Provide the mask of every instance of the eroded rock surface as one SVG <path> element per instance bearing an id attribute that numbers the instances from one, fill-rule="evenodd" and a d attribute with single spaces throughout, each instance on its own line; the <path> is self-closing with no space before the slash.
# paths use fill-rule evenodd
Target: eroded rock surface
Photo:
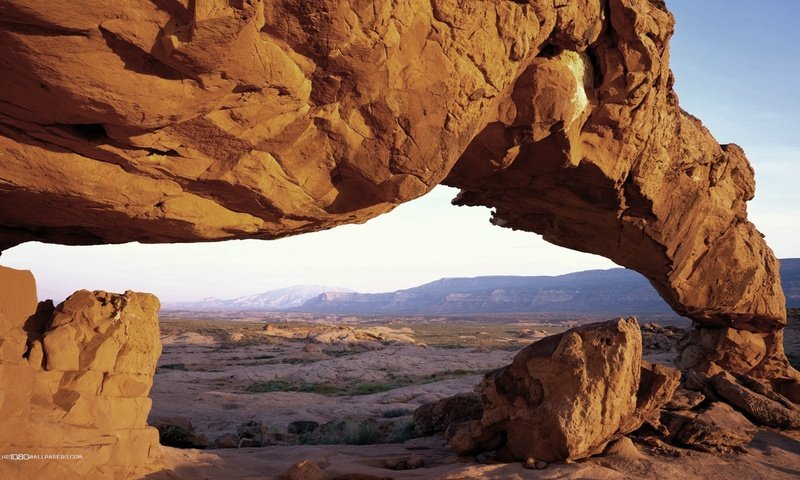
<path id="1" fill-rule="evenodd" d="M 725 403 L 714 402 L 701 412 L 685 411 L 665 411 L 661 418 L 662 424 L 668 429 L 670 441 L 704 451 L 729 452 L 734 451 L 752 441 L 757 432 L 757 428 L 743 415 Z"/>
<path id="2" fill-rule="evenodd" d="M 157 430 L 145 424 L 152 403 L 148 396 L 161 347 L 157 316 L 159 302 L 153 295 L 128 292 L 122 295 L 83 291 L 77 292 L 56 308 L 45 322 L 41 322 L 41 308 L 38 316 L 35 284 L 31 273 L 0 267 L 0 395 L 0 416 L 4 424 L 0 432 L 0 449 L 5 453 L 11 452 L 38 455 L 56 454 L 73 457 L 59 459 L 0 462 L 0 478 L 75 478 L 104 479 L 138 477 L 152 470 L 160 455 Z"/>
<path id="3" fill-rule="evenodd" d="M 658 416 L 660 409 L 671 397 L 678 385 L 679 372 L 668 367 L 641 364 L 641 333 L 635 318 L 582 326 L 541 340 L 522 350 L 510 365 L 488 373 L 477 389 L 483 405 L 483 418 L 452 425 L 447 432 L 450 445 L 456 452 L 464 454 L 485 450 L 497 450 L 519 460 L 534 459 L 550 462 L 600 453 L 611 439 L 638 429 L 643 422 Z M 647 380 L 640 383 L 643 373 Z"/>
<path id="4" fill-rule="evenodd" d="M 67 243 L 90 244 L 136 240 L 145 242 L 188 241 L 244 237 L 271 238 L 364 221 L 428 191 L 445 177 L 472 137 L 494 114 L 499 100 L 524 67 L 570 19 L 560 15 L 549 1 L 529 5 L 511 1 L 467 2 L 412 0 L 399 5 L 389 1 L 158 0 L 121 5 L 92 2 L 79 5 L 36 0 L 3 2 L 0 57 L 5 74 L 0 81 L 0 148 L 4 154 L 0 217 L 4 226 L 2 248 L 31 239 Z M 600 3 L 590 8 L 591 28 L 599 29 Z M 28 204 L 22 211 L 8 206 Z"/>
<path id="5" fill-rule="evenodd" d="M 639 0 L 584 0 L 577 2 L 412 0 L 399 5 L 389 1 L 164 1 L 117 3 L 13 1 L 0 6 L 4 21 L 0 30 L 0 149 L 3 153 L 0 187 L 0 249 L 30 240 L 78 244 L 191 241 L 237 238 L 273 238 L 366 220 L 427 192 L 440 181 L 463 189 L 456 203 L 494 207 L 494 224 L 539 233 L 555 244 L 603 255 L 645 274 L 675 309 L 705 325 L 771 334 L 785 325 L 785 307 L 774 256 L 746 215 L 746 203 L 754 194 L 753 172 L 739 146 L 719 146 L 699 121 L 681 110 L 673 90 L 667 50 L 674 21 L 662 2 Z"/>
<path id="6" fill-rule="evenodd" d="M 480 399 L 473 393 L 464 393 L 442 399 L 436 402 L 424 404 L 414 411 L 413 419 L 415 435 L 428 435 L 438 432 L 444 432 L 453 424 L 474 420 L 478 420 L 482 417 L 483 409 Z"/>
<path id="7" fill-rule="evenodd" d="M 692 370 L 712 375 L 725 371 L 740 373 L 756 377 L 766 377 L 772 380 L 773 388 L 800 403 L 800 388 L 798 372 L 787 361 L 783 346 L 784 333 L 783 329 L 771 332 L 753 332 L 732 328 L 706 328 L 698 326 L 678 343 L 678 367 L 684 370 Z"/>
<path id="8" fill-rule="evenodd" d="M 781 395 L 775 392 L 769 387 L 762 384 L 757 380 L 742 376 L 738 379 L 727 373 L 720 373 L 711 378 L 711 383 L 716 391 L 724 400 L 743 412 L 760 424 L 781 428 L 800 428 L 800 407 Z"/>

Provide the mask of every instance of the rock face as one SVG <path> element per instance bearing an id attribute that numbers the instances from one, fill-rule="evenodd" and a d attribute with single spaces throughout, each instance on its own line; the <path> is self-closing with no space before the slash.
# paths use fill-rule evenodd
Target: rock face
<path id="1" fill-rule="evenodd" d="M 77 292 L 53 311 L 37 310 L 35 283 L 30 273 L 0 267 L 0 403 L 0 416 L 3 420 L 3 428 L 0 432 L 0 447 L 4 453 L 15 452 L 35 455 L 58 454 L 66 457 L 56 460 L 0 461 L 0 478 L 23 478 L 35 470 L 37 478 L 125 478 L 144 475 L 156 465 L 160 452 L 157 430 L 145 425 L 152 401 L 148 398 L 157 359 L 161 351 L 157 315 L 159 304 L 155 296 L 130 292 L 121 295 L 83 291 Z"/>
<path id="2" fill-rule="evenodd" d="M 414 411 L 413 419 L 415 435 L 428 435 L 438 432 L 444 432 L 453 424 L 480 419 L 483 414 L 483 408 L 480 400 L 475 394 L 467 393 L 448 397 L 432 403 L 424 404 Z"/>
<path id="3" fill-rule="evenodd" d="M 660 407 L 668 401 L 678 384 L 679 372 L 665 367 L 645 366 L 647 381 L 641 383 L 641 334 L 636 320 L 631 318 L 584 326 L 539 341 L 522 350 L 510 365 L 488 373 L 478 388 L 484 410 L 482 419 L 452 425 L 447 432 L 451 447 L 459 453 L 472 453 L 479 450 L 507 450 L 511 457 L 521 460 L 532 458 L 549 462 L 582 457 L 601 452 L 610 439 L 639 428 L 645 420 L 658 414 Z"/>
<path id="4" fill-rule="evenodd" d="M 738 379 L 727 373 L 720 373 L 711 378 L 711 383 L 718 394 L 726 401 L 746 414 L 760 424 L 781 428 L 789 428 L 800 429 L 800 409 L 797 405 L 763 385 L 756 380 L 742 376 Z"/>
<path id="5" fill-rule="evenodd" d="M 754 437 L 757 431 L 754 425 L 741 414 L 728 405 L 720 402 L 714 402 L 710 406 L 700 413 L 688 411 L 674 411 L 664 412 L 661 418 L 662 424 L 668 429 L 670 441 L 704 451 L 730 452 L 749 443 Z"/>
<path id="6" fill-rule="evenodd" d="M 757 377 L 767 377 L 772 379 L 773 388 L 794 398 L 796 402 L 800 402 L 800 388 L 797 383 L 798 373 L 787 362 L 783 345 L 784 331 L 780 330 L 769 332 L 753 332 L 731 328 L 711 328 L 697 327 L 678 344 L 678 366 L 684 370 L 693 370 L 712 375 L 724 371 L 735 372 Z"/>
<path id="7" fill-rule="evenodd" d="M 725 328 L 763 338 L 759 353 L 722 366 L 713 357 L 720 346 L 693 356 L 686 366 L 711 372 L 716 365 L 797 385 L 799 374 L 788 366 L 780 346 L 786 314 L 776 259 L 747 217 L 746 202 L 754 196 L 753 172 L 739 146 L 718 144 L 698 120 L 680 109 L 668 64 L 668 43 L 674 21 L 661 0 L 514 1 L 411 0 L 400 7 L 389 1 L 152 0 L 118 4 L 11 0 L 0 7 L 4 20 L 0 33 L 0 152 L 0 250 L 30 240 L 76 244 L 195 241 L 235 238 L 273 238 L 364 221 L 423 194 L 440 182 L 463 189 L 455 204 L 491 206 L 496 225 L 539 233 L 554 244 L 606 256 L 645 275 L 675 310 L 698 321 L 716 339 Z M 749 349 L 751 341 L 724 333 L 731 351 Z"/>
<path id="8" fill-rule="evenodd" d="M 624 433 L 633 432 L 645 423 L 657 422 L 661 410 L 672 398 L 678 388 L 681 378 L 681 373 L 676 369 L 663 365 L 642 361 L 640 370 L 641 374 L 637 391 L 637 400 L 635 412 L 621 424 L 620 431 Z"/>
<path id="9" fill-rule="evenodd" d="M 0 40 L 3 75 L 0 85 L 3 164 L 2 212 L 2 248 L 31 239 L 68 243 L 191 241 L 240 237 L 272 238 L 364 221 L 428 191 L 445 177 L 472 137 L 496 114 L 498 102 L 525 67 L 569 18 L 561 18 L 552 4 L 530 5 L 513 2 L 466 2 L 413 0 L 398 8 L 392 1 L 204 0 L 131 1 L 123 7 L 90 2 L 79 6 L 36 0 L 5 2 Z M 592 28 L 601 28 L 599 5 L 591 11 Z M 24 211 L 7 206 L 28 204 Z M 68 201 L 72 209 L 58 209 Z"/>

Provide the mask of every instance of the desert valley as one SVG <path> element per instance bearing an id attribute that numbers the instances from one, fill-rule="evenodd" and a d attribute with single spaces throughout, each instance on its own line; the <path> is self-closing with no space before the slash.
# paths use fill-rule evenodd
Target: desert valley
<path id="1" fill-rule="evenodd" d="M 181 447 L 166 449 L 165 459 L 172 472 L 153 478 L 176 479 L 236 479 L 281 478 L 296 464 L 305 461 L 321 466 L 329 477 L 296 474 L 285 478 L 419 479 L 438 478 L 533 479 L 714 478 L 739 479 L 744 468 L 750 478 L 797 478 L 800 433 L 759 427 L 750 442 L 738 437 L 740 426 L 720 424 L 708 436 L 669 442 L 653 428 L 643 428 L 630 435 L 631 441 L 598 457 L 571 462 L 554 462 L 541 470 L 527 469 L 520 463 L 507 464 L 492 453 L 458 457 L 448 448 L 444 433 L 449 421 L 477 416 L 481 408 L 458 398 L 475 398 L 473 390 L 486 372 L 509 364 L 521 348 L 548 335 L 565 331 L 571 326 L 604 320 L 589 316 L 559 317 L 533 314 L 480 315 L 469 317 L 370 317 L 248 312 L 239 318 L 233 313 L 214 321 L 213 312 L 161 313 L 163 350 L 151 394 L 153 402 L 149 423 L 158 427 L 164 444 Z M 688 330 L 677 326 L 642 323 L 643 359 L 672 366 L 678 342 Z M 794 309 L 785 335 L 789 357 L 800 359 L 800 310 Z M 423 414 L 421 406 L 439 403 L 447 410 Z M 682 395 L 702 398 L 702 393 L 682 390 Z M 709 397 L 694 408 L 701 409 L 713 403 Z M 664 323 L 684 323 L 674 316 Z M 686 408 L 676 400 L 673 410 Z"/>

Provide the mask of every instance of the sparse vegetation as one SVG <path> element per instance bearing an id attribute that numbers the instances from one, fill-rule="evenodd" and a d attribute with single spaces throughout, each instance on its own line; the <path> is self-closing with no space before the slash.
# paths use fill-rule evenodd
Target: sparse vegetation
<path id="1" fill-rule="evenodd" d="M 283 380 L 271 380 L 264 382 L 253 382 L 244 389 L 249 393 L 263 393 L 284 391 L 297 391 L 296 387 L 291 382 Z"/>
<path id="2" fill-rule="evenodd" d="M 329 396 L 352 396 L 367 395 L 397 388 L 397 384 L 366 382 L 358 382 L 351 384 L 342 386 L 338 386 L 328 383 L 297 383 L 284 380 L 271 380 L 264 382 L 253 382 L 244 389 L 250 393 L 293 392 L 314 393 Z"/>
<path id="3" fill-rule="evenodd" d="M 385 411 L 381 414 L 382 418 L 388 419 L 401 417 L 413 414 L 413 411 L 408 409 L 402 408 L 396 408 Z"/>
<path id="4" fill-rule="evenodd" d="M 402 443 L 410 439 L 415 437 L 415 426 L 413 420 L 408 420 L 397 430 L 396 430 L 394 435 L 391 439 L 393 443 Z"/>
<path id="5" fill-rule="evenodd" d="M 353 431 L 349 431 L 348 434 L 345 438 L 345 444 L 360 445 L 374 444 L 379 442 L 381 438 L 381 434 L 378 430 L 376 425 L 372 423 L 360 423 Z"/>
<path id="6" fill-rule="evenodd" d="M 481 371 L 457 369 L 455 370 L 448 370 L 424 376 L 398 375 L 389 373 L 387 382 L 362 382 L 358 381 L 346 384 L 318 383 L 302 383 L 281 379 L 270 380 L 263 382 L 253 382 L 244 388 L 247 393 L 292 392 L 314 393 L 329 396 L 361 396 L 384 392 L 407 386 L 431 383 L 472 374 L 485 373 Z"/>
<path id="7" fill-rule="evenodd" d="M 307 434 L 300 435 L 298 439 L 298 444 L 311 445 L 335 445 L 339 444 L 350 445 L 364 445 L 381 443 L 386 441 L 379 427 L 378 423 L 373 420 L 357 421 L 350 419 L 346 419 L 337 421 L 330 422 Z"/>
<path id="8" fill-rule="evenodd" d="M 494 350 L 508 350 L 513 351 L 518 350 L 524 345 L 529 344 L 533 340 L 517 338 L 518 330 L 510 329 L 508 323 L 493 323 L 489 321 L 485 323 L 472 323 L 464 322 L 454 323 L 444 322 L 414 323 L 402 324 L 413 329 L 415 339 L 432 347 L 443 348 L 482 348 Z M 544 330 L 549 333 L 555 333 L 565 330 L 565 327 L 541 326 L 535 328 Z"/>
<path id="9" fill-rule="evenodd" d="M 349 386 L 351 388 L 344 388 L 342 395 L 355 396 L 368 395 L 392 390 L 404 385 L 397 383 L 369 382 L 362 383 L 356 383 Z"/>
<path id="10" fill-rule="evenodd" d="M 316 384 L 310 383 L 301 385 L 298 391 L 308 393 L 315 393 L 325 395 L 337 395 L 339 391 L 337 387 L 327 383 L 322 383 Z"/>
<path id="11" fill-rule="evenodd" d="M 337 357 L 342 357 L 356 355 L 366 350 L 353 348 L 352 349 L 342 350 L 325 350 L 325 352 L 328 356 L 336 358 Z"/>
<path id="12" fill-rule="evenodd" d="M 187 371 L 185 364 L 181 363 L 172 363 L 170 364 L 165 364 L 158 367 L 160 369 L 172 370 L 176 370 Z"/>

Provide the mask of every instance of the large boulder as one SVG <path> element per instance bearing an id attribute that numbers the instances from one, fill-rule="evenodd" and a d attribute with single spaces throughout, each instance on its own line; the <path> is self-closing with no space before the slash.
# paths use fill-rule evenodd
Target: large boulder
<path id="1" fill-rule="evenodd" d="M 510 365 L 488 373 L 478 388 L 484 410 L 482 419 L 453 425 L 446 432 L 452 449 L 460 453 L 473 453 L 480 450 L 505 449 L 511 457 L 522 460 L 533 458 L 548 462 L 581 457 L 600 452 L 611 439 L 639 428 L 643 422 L 657 417 L 660 407 L 669 400 L 679 381 L 679 372 L 667 367 L 654 367 L 641 362 L 642 342 L 636 319 L 630 318 L 583 326 L 541 340 L 523 349 Z M 644 371 L 646 382 L 640 382 Z"/>

